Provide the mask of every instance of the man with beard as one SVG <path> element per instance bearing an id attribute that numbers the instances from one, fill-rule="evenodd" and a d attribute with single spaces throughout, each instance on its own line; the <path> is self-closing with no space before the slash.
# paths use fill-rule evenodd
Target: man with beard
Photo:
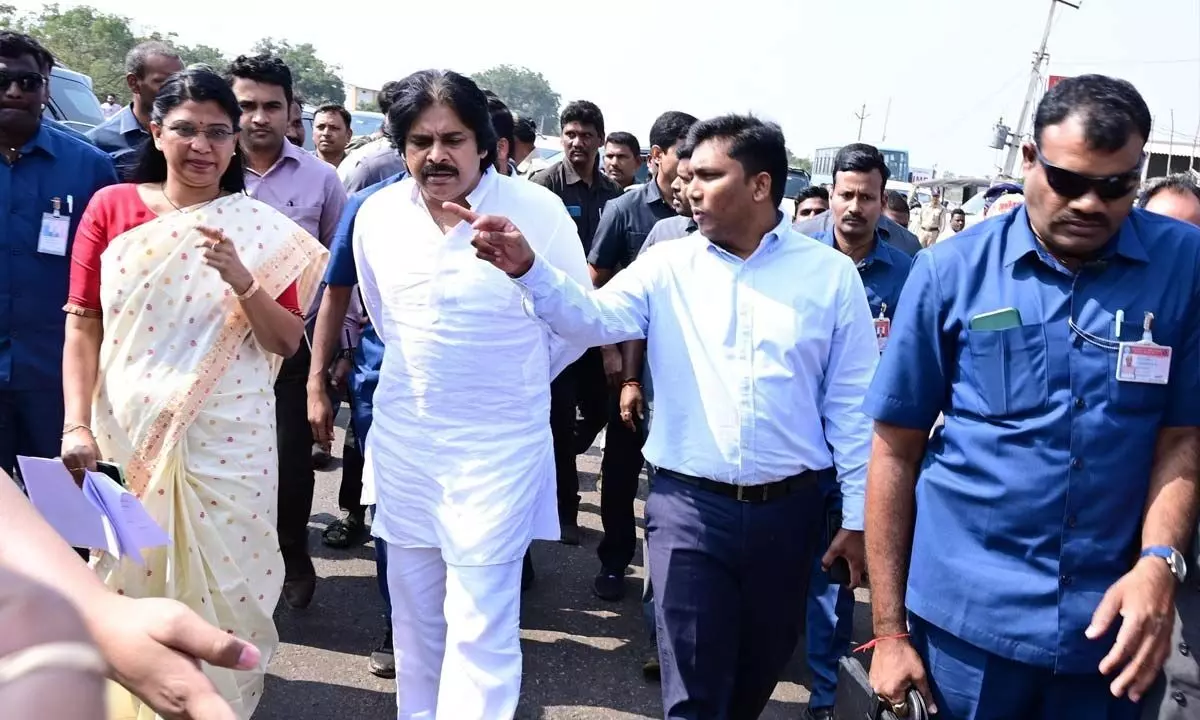
<path id="1" fill-rule="evenodd" d="M 496 142 L 485 95 L 471 79 L 453 72 L 428 70 L 403 79 L 387 119 L 389 130 L 415 174 L 368 197 L 357 213 L 353 243 L 358 282 L 367 312 L 385 347 L 367 446 L 364 482 L 375 487 L 378 508 L 372 531 L 387 543 L 388 579 L 393 611 L 398 718 L 513 718 L 521 682 L 519 615 L 522 557 L 532 540 L 558 538 L 549 391 L 550 380 L 583 349 L 556 337 L 525 310 L 520 290 L 502 273 L 475 258 L 471 222 L 481 214 L 505 216 L 526 232 L 550 264 L 579 282 L 587 282 L 586 265 L 571 218 L 553 195 L 537 185 L 501 175 L 495 170 Z"/>
<path id="2" fill-rule="evenodd" d="M 832 170 L 833 184 L 830 213 L 835 223 L 831 232 L 818 232 L 812 237 L 837 249 L 855 262 L 873 316 L 880 353 L 886 344 L 892 318 L 913 259 L 889 244 L 878 229 L 887 196 L 889 205 L 897 201 L 908 211 L 903 196 L 885 189 L 889 174 L 883 155 L 875 147 L 865 144 L 853 144 L 842 148 L 835 157 Z M 822 491 L 822 500 L 827 520 L 810 580 L 806 628 L 807 662 L 813 679 L 807 715 L 810 720 L 833 720 L 839 658 L 849 654 L 855 597 L 850 589 L 832 581 L 828 571 L 833 558 L 824 554 L 835 537 L 835 528 L 842 527 L 842 497 L 835 478 L 826 478 Z M 855 551 L 860 557 L 864 551 L 862 533 L 854 532 L 845 536 L 853 540 Z"/>
<path id="3" fill-rule="evenodd" d="M 781 130 L 750 116 L 725 116 L 695 124 L 688 137 L 693 178 L 688 188 L 699 233 L 656 246 L 597 291 L 563 274 L 524 238 L 519 224 L 498 216 L 475 222 L 476 252 L 519 282 L 533 311 L 563 338 L 586 345 L 645 339 L 658 402 L 644 452 L 654 471 L 647 508 L 651 576 L 655 592 L 665 718 L 758 718 L 797 644 L 816 537 L 823 520 L 818 500 L 820 477 L 837 470 L 844 489 L 847 529 L 861 530 L 862 487 L 868 453 L 869 423 L 859 408 L 879 356 L 861 282 L 850 260 L 829 247 L 798 235 L 780 210 L 787 174 L 787 152 Z M 855 583 L 862 575 L 860 559 L 847 557 Z"/>
<path id="4" fill-rule="evenodd" d="M 347 196 L 333 168 L 284 139 L 293 97 L 291 72 L 282 60 L 263 54 L 255 56 L 239 56 L 225 73 L 242 110 L 240 145 L 246 160 L 246 193 L 282 212 L 328 247 L 331 243 Z M 283 596 L 291 607 L 300 609 L 310 605 L 317 579 L 308 549 L 308 525 L 314 491 L 313 440 L 307 416 L 307 384 L 310 356 L 307 342 L 281 366 L 276 381 L 277 442 L 279 461 L 279 499 L 277 525 L 285 569 Z M 356 333 L 358 322 L 352 315 L 345 318 L 347 329 Z M 315 304 L 306 317 L 310 321 L 317 309 Z"/>
<path id="5" fill-rule="evenodd" d="M 184 69 L 179 56 L 165 44 L 157 41 L 148 41 L 139 44 L 130 50 L 125 58 L 126 82 L 132 97 L 131 103 L 88 132 L 87 136 L 95 145 L 112 156 L 122 182 L 128 182 L 139 160 L 139 149 L 150 138 L 149 128 L 151 108 L 159 90 L 169 76 Z"/>
<path id="6" fill-rule="evenodd" d="M 285 135 L 288 141 L 298 147 L 303 147 L 305 143 L 307 134 L 303 119 L 303 99 L 295 94 L 289 107 L 288 122 L 287 129 Z"/>
<path id="7" fill-rule="evenodd" d="M 643 461 L 639 431 L 631 429 L 620 417 L 620 392 L 625 384 L 638 382 L 640 367 L 625 370 L 620 347 L 601 347 L 608 381 L 608 426 L 602 463 L 601 512 L 604 536 L 597 550 L 601 568 L 594 580 L 593 591 L 601 600 L 619 602 L 625 595 L 625 572 L 636 550 L 636 526 L 634 506 Z M 637 187 L 608 203 L 604 210 L 589 257 L 589 263 L 593 284 L 601 288 L 619 269 L 632 264 L 650 231 L 658 221 L 675 215 L 672 198 L 678 160 L 677 151 L 697 118 L 684 112 L 668 111 L 657 118 L 651 129 L 651 162 L 657 169 L 653 180 Z"/>
<path id="8" fill-rule="evenodd" d="M 1038 103 L 1032 140 L 1022 147 L 1025 204 L 917 254 L 901 299 L 894 330 L 863 408 L 877 420 L 867 490 L 867 540 L 875 639 L 870 674 L 875 692 L 903 710 L 906 691 L 915 686 L 946 718 L 1132 718 L 1170 650 L 1174 597 L 1189 568 L 1182 554 L 1196 525 L 1200 438 L 1200 229 L 1133 208 L 1151 128 L 1151 112 L 1134 86 L 1123 80 L 1085 74 L 1061 81 Z M 945 423 L 930 439 L 930 428 L 941 413 Z"/>
<path id="9" fill-rule="evenodd" d="M 77 224 L 93 193 L 118 181 L 110 157 L 88 143 L 60 131 L 41 118 L 53 65 L 52 55 L 32 37 L 0 29 L 0 153 L 5 161 L 0 166 L 0 267 L 0 371 L 0 469 L 12 476 L 18 456 L 57 457 L 63 433 L 62 359 L 66 316 L 62 309 L 67 294 L 70 252 Z"/>
<path id="10" fill-rule="evenodd" d="M 556 378 L 551 391 L 551 426 L 554 439 L 561 534 L 560 541 L 568 545 L 580 545 L 578 521 L 579 485 L 576 456 L 586 450 L 606 423 L 608 412 L 608 393 L 605 375 L 615 376 L 620 370 L 620 354 L 612 349 L 603 357 L 599 348 L 590 348 L 577 362 Z M 530 180 L 549 189 L 560 198 L 574 221 L 585 254 L 591 249 L 604 205 L 622 194 L 622 189 L 601 171 L 598 152 L 604 133 L 604 117 L 595 103 L 580 100 L 569 103 L 560 115 L 564 159 L 532 175 Z M 577 406 L 583 421 L 577 423 Z"/>
<path id="11" fill-rule="evenodd" d="M 326 104 L 314 111 L 313 127 L 315 155 L 336 169 L 346 157 L 347 145 L 353 132 L 351 125 L 352 117 L 343 106 L 335 104 Z"/>

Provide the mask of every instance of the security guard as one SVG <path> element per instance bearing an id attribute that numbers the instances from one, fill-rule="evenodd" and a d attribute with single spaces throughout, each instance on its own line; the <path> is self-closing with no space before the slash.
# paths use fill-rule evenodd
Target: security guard
<path id="1" fill-rule="evenodd" d="M 829 229 L 819 231 L 812 237 L 838 249 L 855 261 L 867 295 L 881 353 L 888 339 L 891 320 L 912 263 L 912 257 L 889 244 L 878 226 L 887 200 L 886 184 L 890 173 L 879 149 L 867 144 L 852 144 L 841 149 L 834 160 Z M 811 720 L 829 720 L 833 718 L 839 658 L 849 653 L 855 599 L 851 589 L 833 582 L 825 564 L 833 558 L 820 557 L 814 565 L 809 587 L 806 629 L 807 660 L 812 677 L 811 694 L 807 711 Z M 841 525 L 841 497 L 836 477 L 828 477 L 823 488 L 827 522 L 820 554 L 825 553 Z M 857 534 L 856 541 L 861 543 L 861 534 Z"/>
<path id="2" fill-rule="evenodd" d="M 0 469 L 12 475 L 17 455 L 52 457 L 59 455 L 63 433 L 62 374 L 65 316 L 62 308 L 67 296 L 71 247 L 78 221 L 94 192 L 117 181 L 116 171 L 108 155 L 90 144 L 54 128 L 40 119 L 54 59 L 32 36 L 0 30 L 0 86 L 6 112 L 0 113 L 0 251 L 4 258 L 0 263 Z"/>
<path id="3" fill-rule="evenodd" d="M 1033 142 L 1023 146 L 1026 205 L 921 252 L 913 263 L 891 338 L 863 407 L 877 421 L 867 489 L 866 534 L 876 640 L 870 680 L 880 696 L 902 705 L 906 688 L 916 685 L 947 719 L 1130 718 L 1167 657 L 1176 588 L 1186 575 L 1185 549 L 1195 527 L 1200 444 L 1200 230 L 1133 208 L 1152 116 L 1132 84 L 1099 75 L 1067 78 L 1044 96 L 1036 112 Z M 927 435 L 940 411 L 946 423 L 931 439 Z"/>

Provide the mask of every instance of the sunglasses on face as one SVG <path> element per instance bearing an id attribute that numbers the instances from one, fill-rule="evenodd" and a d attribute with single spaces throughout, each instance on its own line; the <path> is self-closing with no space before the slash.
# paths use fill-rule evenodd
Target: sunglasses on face
<path id="1" fill-rule="evenodd" d="M 1046 159 L 1039 148 L 1035 148 L 1037 158 L 1045 172 L 1047 183 L 1054 192 L 1067 199 L 1075 199 L 1083 196 L 1093 190 L 1099 198 L 1107 201 L 1126 197 L 1139 186 L 1145 155 L 1133 169 L 1121 174 L 1097 178 L 1084 175 L 1055 166 Z"/>
<path id="2" fill-rule="evenodd" d="M 20 91 L 27 93 L 35 92 L 40 90 L 45 86 L 47 79 L 42 74 L 34 72 L 17 72 L 4 70 L 0 70 L 0 91 L 6 91 L 13 83 L 17 84 Z"/>

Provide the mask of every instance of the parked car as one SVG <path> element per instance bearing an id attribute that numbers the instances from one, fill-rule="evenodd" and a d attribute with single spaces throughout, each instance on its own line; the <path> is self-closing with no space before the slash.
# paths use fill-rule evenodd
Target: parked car
<path id="1" fill-rule="evenodd" d="M 98 100 L 94 93 L 92 80 L 89 76 L 61 67 L 56 66 L 51 70 L 50 95 L 43 111 L 43 117 L 47 117 L 76 132 L 83 133 L 101 123 L 105 119 Z"/>

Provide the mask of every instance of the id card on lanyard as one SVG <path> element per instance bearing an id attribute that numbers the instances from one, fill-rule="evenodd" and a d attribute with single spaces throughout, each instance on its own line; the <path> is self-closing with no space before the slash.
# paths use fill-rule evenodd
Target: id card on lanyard
<path id="1" fill-rule="evenodd" d="M 52 212 L 44 213 L 42 219 L 38 240 L 38 253 L 60 256 L 66 256 L 70 225 L 70 216 L 61 214 L 61 199 L 55 196 L 52 200 Z M 70 213 L 73 200 L 72 196 L 67 196 L 68 204 L 68 213 Z"/>
<path id="2" fill-rule="evenodd" d="M 1119 342 L 1116 379 L 1121 382 L 1163 385 L 1168 384 L 1172 354 L 1172 347 L 1155 344 L 1150 327 L 1154 316 L 1148 311 L 1145 315 L 1143 338 L 1138 342 Z"/>
<path id="3" fill-rule="evenodd" d="M 890 334 L 890 328 L 891 320 L 885 316 L 887 305 L 883 303 L 877 318 L 874 319 L 874 325 L 877 342 L 878 351 L 882 353 L 886 347 Z"/>

